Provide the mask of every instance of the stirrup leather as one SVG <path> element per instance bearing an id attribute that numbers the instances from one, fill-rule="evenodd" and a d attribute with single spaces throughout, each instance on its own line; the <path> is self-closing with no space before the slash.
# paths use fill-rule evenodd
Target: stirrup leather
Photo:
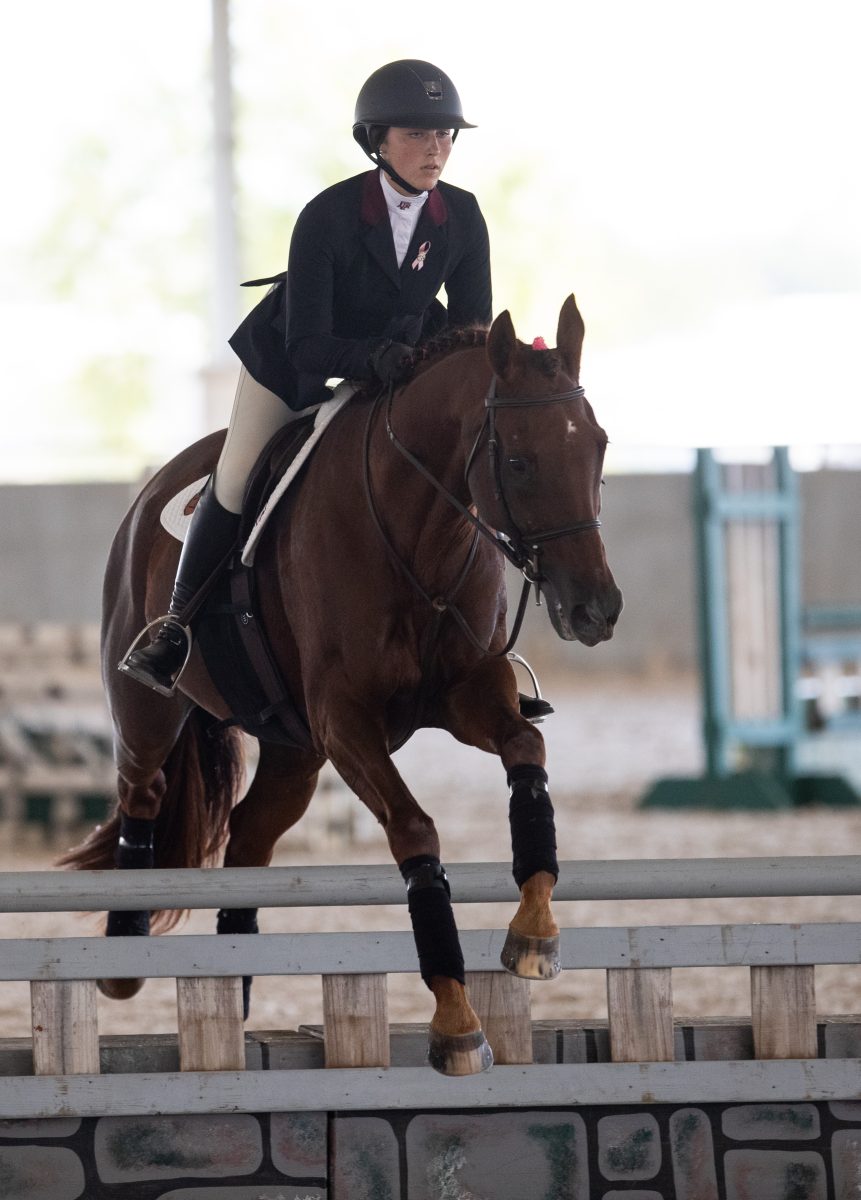
<path id="1" fill-rule="evenodd" d="M 129 675 L 158 693 L 170 697 L 175 694 L 178 682 L 189 662 L 193 644 L 191 628 L 185 625 L 172 614 L 166 614 L 151 621 L 138 633 L 118 664 L 118 670 Z M 184 635 L 186 642 L 186 652 L 184 660 L 178 670 L 174 673 L 170 687 L 165 687 L 157 683 L 151 678 L 138 673 L 129 663 L 130 657 L 154 626 L 173 626 Z"/>

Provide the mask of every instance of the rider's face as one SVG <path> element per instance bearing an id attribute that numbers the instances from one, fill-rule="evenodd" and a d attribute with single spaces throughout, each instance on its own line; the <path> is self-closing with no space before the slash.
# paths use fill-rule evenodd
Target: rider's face
<path id="1" fill-rule="evenodd" d="M 448 129 L 433 130 L 396 127 L 390 127 L 379 149 L 380 155 L 389 162 L 396 172 L 411 185 L 422 190 L 431 190 L 435 185 L 446 163 L 452 148 L 452 131 Z M 398 192 L 408 194 L 393 180 L 389 180 Z"/>

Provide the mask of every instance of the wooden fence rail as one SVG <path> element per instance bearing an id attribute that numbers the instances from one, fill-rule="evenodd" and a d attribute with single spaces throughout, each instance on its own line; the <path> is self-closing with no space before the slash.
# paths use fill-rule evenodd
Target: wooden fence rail
<path id="1" fill-rule="evenodd" d="M 274 1109 L 442 1108 L 549 1104 L 624 1103 L 861 1098 L 861 1060 L 818 1058 L 814 979 L 816 965 L 861 963 L 861 923 L 675 926 L 563 929 L 562 969 L 603 970 L 607 979 L 610 1063 L 534 1063 L 529 984 L 502 971 L 499 960 L 504 930 L 468 930 L 461 934 L 470 990 L 498 1063 L 486 1077 L 450 1080 L 414 1066 L 391 1066 L 385 980 L 390 973 L 417 972 L 412 934 L 402 932 L 175 936 L 148 939 L 55 938 L 0 941 L 0 980 L 29 980 L 32 1000 L 34 1076 L 0 1077 L 0 1117 L 239 1111 Z M 392 868 L 291 869 L 6 875 L 0 888 L 0 911 L 30 911 L 70 907 L 67 884 L 75 885 L 76 907 L 142 907 L 154 891 L 187 907 L 309 905 L 322 893 L 328 903 L 403 903 L 403 885 Z M 844 894 L 861 891 L 861 857 L 562 864 L 558 893 L 562 898 L 683 895 Z M 101 1076 L 95 979 L 135 977 L 176 978 L 180 1073 Z M 322 976 L 324 1062 L 331 1070 L 245 1070 L 247 1039 L 242 1023 L 241 976 L 248 974 Z M 746 966 L 750 972 L 754 1061 L 676 1062 L 671 977 L 675 967 Z M 506 865 L 457 864 L 451 870 L 454 898 L 469 902 L 509 900 L 515 892 Z"/>

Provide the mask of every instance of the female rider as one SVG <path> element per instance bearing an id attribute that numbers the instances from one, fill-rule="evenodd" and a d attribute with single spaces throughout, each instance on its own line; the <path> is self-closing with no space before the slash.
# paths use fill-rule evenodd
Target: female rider
<path id="1" fill-rule="evenodd" d="M 243 365 L 222 455 L 197 504 L 182 550 L 170 606 L 153 642 L 126 655 L 119 669 L 164 695 L 171 695 L 189 656 L 192 629 L 182 614 L 230 550 L 238 530 L 246 481 L 262 449 L 281 427 L 331 396 L 327 379 L 396 383 L 407 373 L 413 345 L 444 328 L 491 323 L 491 289 L 488 238 L 485 223 L 474 195 L 439 181 L 459 129 L 475 127 L 464 120 L 459 96 L 451 80 L 438 67 L 420 60 L 398 60 L 375 71 L 362 86 L 356 103 L 353 136 L 377 168 L 323 190 L 300 214 L 291 239 L 287 274 L 253 282 L 274 285 L 229 341 Z M 448 310 L 435 296 L 445 286 Z"/>

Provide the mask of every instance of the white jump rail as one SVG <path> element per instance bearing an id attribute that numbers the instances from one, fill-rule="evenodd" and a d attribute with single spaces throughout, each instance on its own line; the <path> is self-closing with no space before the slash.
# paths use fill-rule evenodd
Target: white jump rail
<path id="1" fill-rule="evenodd" d="M 173 935 L 163 938 L 43 938 L 0 941 L 0 980 L 30 980 L 33 1003 L 34 1076 L 0 1077 L 0 1118 L 317 1110 L 428 1109 L 610 1104 L 861 1099 L 861 1059 L 818 1059 L 813 981 L 816 964 L 861 964 L 861 923 L 565 928 L 561 948 L 562 968 L 606 971 L 612 1063 L 532 1064 L 528 984 L 501 971 L 502 930 L 470 930 L 461 935 L 471 990 L 500 1065 L 484 1076 L 450 1080 L 421 1067 L 389 1067 L 385 980 L 393 972 L 418 972 L 412 935 L 406 932 L 236 935 Z M 192 908 L 404 904 L 403 884 L 394 866 L 8 874 L 0 876 L 0 912 L 158 908 L 169 895 L 172 906 Z M 861 856 L 825 857 L 579 862 L 562 863 L 556 897 L 561 900 L 861 894 Z M 181 1072 L 100 1075 L 95 982 L 96 978 L 176 977 Z M 322 975 L 327 1069 L 246 1070 L 240 980 L 244 975 Z M 740 966 L 750 967 L 755 1060 L 686 1062 L 673 1060 L 672 968 Z M 456 903 L 512 901 L 518 896 L 507 864 L 452 864 L 449 871 Z"/>

